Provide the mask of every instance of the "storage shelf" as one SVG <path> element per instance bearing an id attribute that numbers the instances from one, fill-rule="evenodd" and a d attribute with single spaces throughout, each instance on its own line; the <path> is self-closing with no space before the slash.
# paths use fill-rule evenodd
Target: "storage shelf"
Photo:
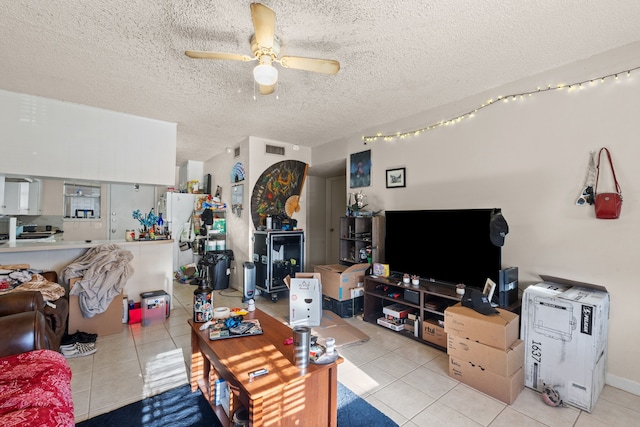
<path id="1" fill-rule="evenodd" d="M 455 285 L 444 284 L 422 279 L 419 286 L 406 286 L 396 278 L 388 278 L 372 276 L 366 276 L 364 282 L 364 312 L 363 319 L 368 322 L 377 324 L 381 327 L 386 327 L 378 324 L 377 320 L 382 314 L 382 308 L 393 303 L 399 303 L 416 310 L 416 315 L 420 317 L 419 332 L 417 336 L 411 331 L 404 330 L 396 332 L 418 341 L 441 350 L 446 351 L 445 343 L 441 341 L 442 346 L 432 341 L 430 337 L 423 337 L 423 319 L 434 319 L 444 320 L 444 308 L 458 303 L 460 299 L 455 290 Z M 404 298 L 405 289 L 419 293 L 419 299 L 417 304 Z M 400 293 L 401 297 L 395 298 L 389 297 L 389 293 Z M 426 307 L 425 304 L 434 304 L 436 309 Z M 384 291 L 378 288 L 387 287 Z"/>
<path id="2" fill-rule="evenodd" d="M 352 265 L 357 263 L 368 262 L 368 258 L 361 258 L 361 252 L 367 248 L 371 248 L 370 257 L 372 262 L 384 262 L 384 216 L 370 216 L 368 217 L 340 217 L 339 250 L 339 262 L 344 265 Z"/>

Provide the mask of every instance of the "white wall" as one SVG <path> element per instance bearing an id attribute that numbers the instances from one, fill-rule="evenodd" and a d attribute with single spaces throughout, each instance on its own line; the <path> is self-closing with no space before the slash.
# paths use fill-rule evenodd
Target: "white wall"
<path id="1" fill-rule="evenodd" d="M 310 163 L 311 151 L 308 147 L 299 146 L 299 150 L 293 150 L 294 144 L 255 137 L 248 137 L 239 144 L 240 150 L 240 156 L 234 158 L 234 154 L 223 153 L 205 162 L 203 172 L 212 174 L 212 193 L 218 184 L 222 189 L 222 201 L 228 204 L 227 213 L 227 248 L 234 250 L 234 258 L 230 280 L 230 286 L 239 290 L 243 289 L 243 263 L 253 261 L 253 233 L 255 229 L 251 215 L 251 195 L 256 182 L 264 170 L 275 163 L 284 160 L 298 160 L 306 163 Z M 244 205 L 240 216 L 235 215 L 231 210 L 231 193 L 234 184 L 244 184 Z M 305 183 L 300 200 L 301 209 L 293 216 L 298 222 L 298 228 L 306 230 L 307 222 L 307 190 L 309 184 Z M 244 181 L 236 183 L 231 181 L 232 168 L 237 161 L 243 164 L 246 176 Z M 265 154 L 265 144 L 277 145 L 285 148 L 285 156 Z"/>
<path id="2" fill-rule="evenodd" d="M 503 251 L 503 266 L 519 266 L 521 287 L 540 281 L 539 273 L 607 286 L 611 297 L 607 383 L 640 395 L 640 371 L 635 363 L 640 357 L 640 344 L 635 329 L 640 322 L 636 270 L 637 256 L 640 252 L 640 214 L 639 204 L 640 168 L 636 167 L 640 156 L 638 108 L 640 96 L 640 70 L 629 75 L 573 90 L 564 89 L 540 93 L 515 101 L 497 103 L 454 125 L 440 127 L 406 139 L 389 142 L 377 141 L 364 147 L 360 133 L 341 141 L 354 153 L 370 148 L 372 152 L 372 186 L 363 189 L 371 209 L 501 208 L 510 228 Z M 497 89 L 399 122 L 370 128 L 365 134 L 391 133 L 421 128 L 458 115 L 501 95 L 523 92 L 550 84 L 571 83 L 637 67 L 640 54 L 640 43 L 620 50 Z M 583 187 L 589 152 L 606 145 L 611 151 L 624 198 L 621 218 L 617 220 L 596 220 L 591 206 L 577 206 L 575 202 Z M 385 169 L 406 166 L 406 188 L 385 189 Z M 421 100 L 415 100 L 417 112 Z"/>
<path id="3" fill-rule="evenodd" d="M 215 194 L 217 186 L 221 187 L 222 195 L 221 200 L 227 204 L 226 216 L 227 224 L 227 249 L 233 250 L 234 259 L 231 263 L 230 287 L 241 290 L 243 287 L 243 262 L 251 261 L 248 244 L 248 229 L 249 223 L 247 219 L 250 215 L 247 180 L 231 183 L 231 174 L 233 167 L 236 162 L 242 163 L 246 170 L 249 157 L 248 139 L 240 143 L 240 156 L 234 157 L 233 153 L 223 153 L 209 160 L 204 163 L 204 174 L 211 174 L 211 193 Z M 242 184 L 244 196 L 243 209 L 239 216 L 232 212 L 231 203 L 232 185 Z"/>

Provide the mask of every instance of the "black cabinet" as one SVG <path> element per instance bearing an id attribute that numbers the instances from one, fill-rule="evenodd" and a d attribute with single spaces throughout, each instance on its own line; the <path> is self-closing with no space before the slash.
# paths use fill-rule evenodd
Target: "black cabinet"
<path id="1" fill-rule="evenodd" d="M 271 296 L 272 301 L 277 301 L 278 293 L 289 290 L 283 279 L 288 276 L 294 277 L 297 272 L 304 271 L 304 231 L 255 231 L 254 236 L 254 246 L 253 261 L 256 267 L 256 289 Z"/>

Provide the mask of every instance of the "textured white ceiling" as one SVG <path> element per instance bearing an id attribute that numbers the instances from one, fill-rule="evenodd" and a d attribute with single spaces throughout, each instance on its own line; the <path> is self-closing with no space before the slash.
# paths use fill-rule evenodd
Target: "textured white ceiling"
<path id="1" fill-rule="evenodd" d="M 13 0 L 0 2 L 0 89 L 38 95 L 178 123 L 177 164 L 190 159 L 206 160 L 251 135 L 313 147 L 471 95 L 640 40 L 640 2 L 636 0 L 531 0 L 523 1 L 431 0 L 390 1 L 370 0 L 263 1 L 276 12 L 276 32 L 283 40 L 282 55 L 335 59 L 342 63 L 340 72 L 333 76 L 281 68 L 275 95 L 257 96 L 252 77 L 253 62 L 197 60 L 184 56 L 184 50 L 207 50 L 251 55 L 249 40 L 253 30 L 248 0 L 102 0 Z"/>

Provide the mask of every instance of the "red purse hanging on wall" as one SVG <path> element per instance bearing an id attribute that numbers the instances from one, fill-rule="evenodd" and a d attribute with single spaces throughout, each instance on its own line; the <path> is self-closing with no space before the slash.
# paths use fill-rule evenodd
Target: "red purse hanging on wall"
<path id="1" fill-rule="evenodd" d="M 595 214 L 596 218 L 603 219 L 615 219 L 619 218 L 623 201 L 621 190 L 616 177 L 610 153 L 606 147 L 602 147 L 599 152 L 598 157 L 597 174 L 595 188 L 595 202 L 594 200 Z M 598 190 L 598 183 L 600 172 L 601 156 L 604 151 L 607 156 L 612 174 L 616 192 L 604 192 L 600 193 Z"/>

